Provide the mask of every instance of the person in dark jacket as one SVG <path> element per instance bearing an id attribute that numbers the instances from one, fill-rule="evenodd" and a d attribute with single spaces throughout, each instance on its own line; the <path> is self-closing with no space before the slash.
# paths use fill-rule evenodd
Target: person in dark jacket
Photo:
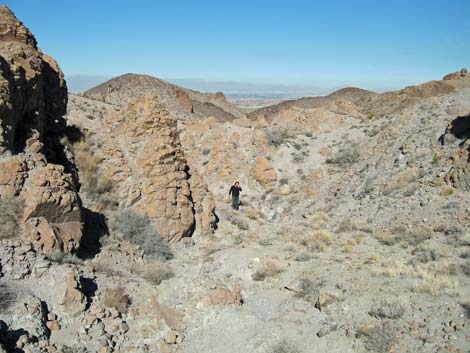
<path id="1" fill-rule="evenodd" d="M 232 197 L 232 207 L 237 210 L 239 209 L 239 195 L 242 190 L 242 189 L 238 181 L 231 186 L 229 193 Z"/>

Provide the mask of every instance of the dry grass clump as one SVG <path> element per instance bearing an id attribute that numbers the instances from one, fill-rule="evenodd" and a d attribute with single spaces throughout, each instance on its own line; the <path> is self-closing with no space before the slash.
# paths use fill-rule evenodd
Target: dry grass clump
<path id="1" fill-rule="evenodd" d="M 142 274 L 141 276 L 148 282 L 154 285 L 159 285 L 164 281 L 174 277 L 174 273 L 171 268 L 167 266 L 160 262 L 156 262 L 152 264 L 149 264 Z"/>
<path id="2" fill-rule="evenodd" d="M 434 295 L 438 295 L 448 289 L 453 289 L 458 286 L 458 282 L 455 278 L 451 278 L 456 274 L 456 267 L 454 264 L 442 262 L 441 263 L 431 262 L 433 263 L 411 265 L 398 262 L 383 264 L 382 268 L 372 271 L 377 275 L 394 278 L 398 277 L 412 279 L 414 280 L 412 290 L 418 293 L 424 293 Z"/>
<path id="3" fill-rule="evenodd" d="M 392 246 L 396 244 L 401 242 L 405 243 L 409 245 L 416 246 L 426 240 L 430 239 L 433 235 L 433 231 L 430 227 L 422 226 L 416 226 L 411 228 L 399 227 L 392 229 L 392 232 L 382 231 L 384 232 L 376 232 L 372 234 L 374 238 L 378 240 L 382 244 Z"/>
<path id="4" fill-rule="evenodd" d="M 268 353 L 301 353 L 300 349 L 297 346 L 297 345 L 289 341 L 284 338 L 280 341 L 269 348 Z"/>
<path id="5" fill-rule="evenodd" d="M 105 306 L 109 308 L 115 308 L 121 313 L 126 313 L 131 302 L 130 297 L 125 293 L 125 289 L 122 287 L 118 287 L 116 288 L 110 288 L 106 289 L 103 295 L 102 301 Z"/>
<path id="6" fill-rule="evenodd" d="M 14 238 L 18 236 L 20 231 L 19 224 L 19 219 L 21 215 L 22 207 L 22 203 L 20 199 L 16 197 L 2 197 L 0 200 L 0 239 L 9 239 Z"/>
<path id="7" fill-rule="evenodd" d="M 372 234 L 373 237 L 378 240 L 381 244 L 391 246 L 397 244 L 399 240 L 398 240 L 396 236 L 388 232 L 376 232 Z"/>
<path id="8" fill-rule="evenodd" d="M 91 149 L 92 146 L 84 140 L 74 143 L 73 147 L 75 156 L 75 160 L 76 164 L 83 175 L 87 181 L 93 178 L 96 174 L 98 170 L 98 166 L 102 159 L 96 156 Z"/>
<path id="9" fill-rule="evenodd" d="M 229 213 L 227 216 L 228 221 L 233 225 L 237 227 L 238 229 L 243 230 L 249 230 L 249 225 L 242 219 L 233 213 Z"/>
<path id="10" fill-rule="evenodd" d="M 306 247 L 310 251 L 325 251 L 327 246 L 331 244 L 333 240 L 333 236 L 328 231 L 324 230 L 318 230 L 313 233 L 302 238 L 300 243 Z"/>
<path id="11" fill-rule="evenodd" d="M 445 187 L 441 189 L 441 195 L 445 197 L 451 196 L 454 192 L 454 188 L 452 187 Z"/>
<path id="12" fill-rule="evenodd" d="M 255 281 L 263 281 L 267 278 L 269 277 L 273 277 L 282 272 L 283 272 L 283 269 L 276 263 L 272 261 L 265 261 L 260 267 L 257 271 L 252 274 L 252 279 Z"/>
<path id="13" fill-rule="evenodd" d="M 415 167 L 411 167 L 402 171 L 393 178 L 392 181 L 387 184 L 383 191 L 383 195 L 389 195 L 394 191 L 402 188 L 414 182 L 423 176 L 423 171 Z"/>

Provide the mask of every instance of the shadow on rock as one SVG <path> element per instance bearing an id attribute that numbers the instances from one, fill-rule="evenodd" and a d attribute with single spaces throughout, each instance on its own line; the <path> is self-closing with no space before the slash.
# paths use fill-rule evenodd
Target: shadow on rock
<path id="1" fill-rule="evenodd" d="M 108 234 L 108 227 L 106 221 L 106 219 L 104 215 L 93 211 L 89 209 L 85 208 L 84 213 L 85 224 L 84 229 L 83 236 L 80 242 L 80 247 L 77 254 L 79 258 L 84 260 L 93 258 L 99 253 L 101 248 L 101 244 L 100 239 L 104 236 Z"/>

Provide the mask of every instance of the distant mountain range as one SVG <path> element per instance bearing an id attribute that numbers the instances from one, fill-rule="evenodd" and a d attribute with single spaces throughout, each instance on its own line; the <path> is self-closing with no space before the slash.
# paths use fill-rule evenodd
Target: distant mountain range
<path id="1" fill-rule="evenodd" d="M 275 84 L 267 84 L 230 81 L 214 81 L 191 78 L 175 79 L 164 79 L 179 86 L 202 92 L 223 92 L 227 97 L 235 99 L 248 98 L 288 99 L 309 96 L 314 96 L 323 95 L 332 91 L 332 89 L 324 88 L 311 85 Z M 69 90 L 71 92 L 77 93 L 85 91 L 102 83 L 110 79 L 110 76 L 90 75 L 71 75 L 66 77 Z"/>

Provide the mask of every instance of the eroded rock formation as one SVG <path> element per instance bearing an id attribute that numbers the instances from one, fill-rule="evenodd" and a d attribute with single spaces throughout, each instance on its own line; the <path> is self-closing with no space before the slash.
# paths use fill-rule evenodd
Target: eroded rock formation
<path id="1" fill-rule="evenodd" d="M 6 6 L 1 6 L 0 12 L 0 197 L 19 196 L 24 198 L 25 206 L 21 221 L 26 226 L 24 236 L 34 244 L 37 248 L 49 253 L 56 249 L 68 252 L 77 248 L 82 235 L 82 219 L 80 202 L 72 175 L 73 163 L 68 159 L 60 140 L 65 133 L 66 125 L 63 116 L 66 112 L 67 98 L 67 89 L 63 74 L 55 61 L 41 52 L 33 35 L 14 15 Z"/>

